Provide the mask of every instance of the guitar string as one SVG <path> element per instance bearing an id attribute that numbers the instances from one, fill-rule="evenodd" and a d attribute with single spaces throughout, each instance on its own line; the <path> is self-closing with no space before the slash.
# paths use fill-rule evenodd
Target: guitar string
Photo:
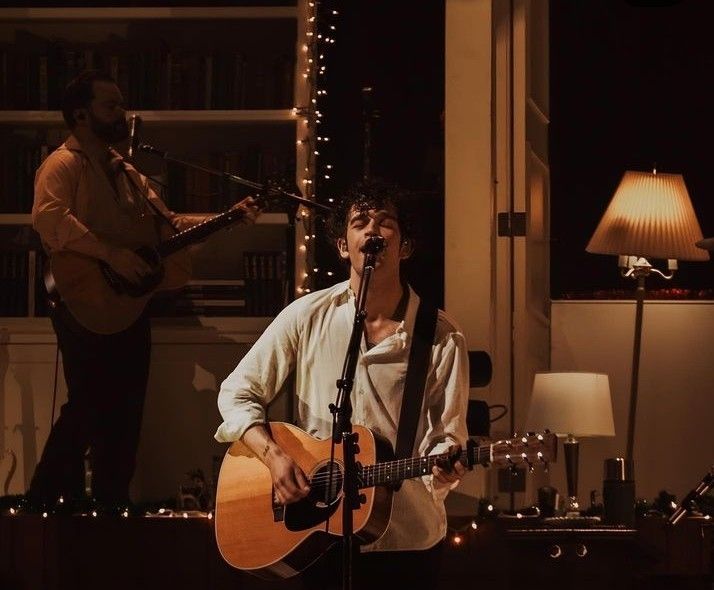
<path id="1" fill-rule="evenodd" d="M 357 479 L 363 484 L 367 480 L 383 479 L 385 477 L 393 475 L 399 475 L 408 470 L 410 476 L 415 469 L 423 470 L 423 463 L 435 463 L 440 459 L 448 457 L 448 453 L 421 457 L 414 457 L 374 464 L 364 467 Z M 479 447 L 473 451 L 476 457 L 475 463 L 481 463 L 482 455 L 490 456 L 491 447 Z M 330 473 L 325 474 L 317 474 L 311 479 L 311 483 L 315 483 L 322 484 L 330 480 Z M 332 469 L 332 478 L 341 473 L 341 469 Z M 468 455 L 468 451 L 463 451 L 460 455 L 460 459 Z M 515 453 L 513 459 L 519 459 L 521 454 Z M 428 474 L 430 471 L 423 471 L 422 474 Z"/>
<path id="2" fill-rule="evenodd" d="M 423 470 L 423 463 L 436 463 L 436 461 L 447 457 L 447 454 L 440 454 L 421 457 L 415 457 L 396 460 L 377 464 L 364 467 L 361 473 L 364 477 L 357 479 L 377 479 L 380 475 L 385 476 L 389 474 L 405 472 L 406 470 L 412 471 L 416 469 Z M 311 479 L 311 483 L 322 483 L 330 479 L 330 473 L 318 474 Z M 476 455 L 479 456 L 488 452 L 489 448 L 480 448 L 476 450 Z M 333 469 L 333 480 L 335 475 L 341 473 L 341 469 Z M 462 452 L 460 458 L 462 458 L 468 453 Z"/>

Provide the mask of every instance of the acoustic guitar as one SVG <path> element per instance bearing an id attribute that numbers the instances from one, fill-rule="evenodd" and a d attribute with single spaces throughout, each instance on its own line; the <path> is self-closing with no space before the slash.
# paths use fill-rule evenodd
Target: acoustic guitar
<path id="1" fill-rule="evenodd" d="M 99 334 L 111 334 L 119 332 L 131 326 L 141 314 L 154 292 L 181 288 L 189 279 L 191 270 L 188 254 L 184 249 L 188 245 L 201 241 L 216 231 L 239 221 L 245 215 L 241 209 L 232 209 L 162 240 L 157 246 L 142 246 L 134 251 L 151 266 L 152 272 L 142 278 L 139 283 L 129 282 L 112 270 L 109 265 L 92 257 L 66 250 L 52 253 L 45 271 L 44 281 L 51 304 L 56 304 L 61 300 L 77 322 L 86 329 Z"/>
<path id="2" fill-rule="evenodd" d="M 268 425 L 274 440 L 292 456 L 308 477 L 311 488 L 309 495 L 299 502 L 283 505 L 275 501 L 270 472 L 263 462 L 240 441 L 231 444 L 222 462 L 216 493 L 215 528 L 218 547 L 222 556 L 231 566 L 270 579 L 287 578 L 299 573 L 342 536 L 342 445 L 336 445 L 334 462 L 330 462 L 331 440 L 318 440 L 295 426 L 285 423 L 273 422 Z M 361 504 L 353 516 L 353 530 L 359 542 L 368 543 L 380 537 L 389 523 L 394 486 L 403 480 L 430 474 L 437 461 L 454 459 L 446 454 L 425 456 L 394 460 L 380 460 L 392 450 L 365 427 L 355 426 L 359 441 L 357 478 Z M 469 469 L 475 465 L 527 466 L 546 465 L 556 458 L 557 440 L 554 433 L 528 435 L 479 445 L 471 440 L 458 458 Z"/>

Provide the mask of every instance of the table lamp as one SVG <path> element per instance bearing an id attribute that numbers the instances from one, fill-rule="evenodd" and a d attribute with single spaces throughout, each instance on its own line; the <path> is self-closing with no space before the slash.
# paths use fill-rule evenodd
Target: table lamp
<path id="1" fill-rule="evenodd" d="M 578 477 L 579 444 L 578 437 L 614 436 L 615 432 L 608 376 L 604 374 L 577 372 L 544 372 L 535 374 L 529 411 L 525 426 L 527 431 L 542 431 L 547 429 L 561 437 L 565 437 L 564 448 L 568 497 L 565 508 L 566 516 L 579 515 L 579 504 L 577 496 Z"/>

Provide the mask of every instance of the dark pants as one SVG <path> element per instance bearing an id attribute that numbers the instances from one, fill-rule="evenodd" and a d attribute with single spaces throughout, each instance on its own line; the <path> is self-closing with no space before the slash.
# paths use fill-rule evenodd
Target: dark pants
<path id="1" fill-rule="evenodd" d="M 353 563 L 353 590 L 376 590 L 398 588 L 436 590 L 439 586 L 440 569 L 444 545 L 443 541 L 430 549 L 417 551 L 368 552 L 355 555 Z M 330 550 L 301 574 L 304 590 L 339 590 L 343 588 L 342 571 L 342 548 L 339 543 L 332 546 Z"/>
<path id="2" fill-rule="evenodd" d="M 97 335 L 78 326 L 61 305 L 53 314 L 52 319 L 63 361 L 65 378 L 68 388 L 68 399 L 51 431 L 30 485 L 28 497 L 37 502 L 54 503 L 60 495 L 72 502 L 84 496 L 84 458 L 88 448 L 92 475 L 92 495 L 100 502 L 110 504 L 126 503 L 129 498 L 129 485 L 134 472 L 150 359 L 151 337 L 149 318 L 144 315 L 125 331 L 110 335 Z"/>

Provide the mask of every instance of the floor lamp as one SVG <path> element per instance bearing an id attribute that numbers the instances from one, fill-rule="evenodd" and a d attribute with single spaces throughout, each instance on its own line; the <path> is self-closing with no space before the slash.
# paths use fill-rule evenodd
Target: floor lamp
<path id="1" fill-rule="evenodd" d="M 636 307 L 628 421 L 626 459 L 631 463 L 633 459 L 638 389 L 643 307 L 646 289 L 644 280 L 653 273 L 665 279 L 671 279 L 677 267 L 677 260 L 698 261 L 709 260 L 708 252 L 696 247 L 695 243 L 703 237 L 682 175 L 654 172 L 626 171 L 586 249 L 590 253 L 617 255 L 621 275 L 637 280 Z M 663 272 L 653 267 L 647 259 L 667 259 L 667 271 Z"/>

